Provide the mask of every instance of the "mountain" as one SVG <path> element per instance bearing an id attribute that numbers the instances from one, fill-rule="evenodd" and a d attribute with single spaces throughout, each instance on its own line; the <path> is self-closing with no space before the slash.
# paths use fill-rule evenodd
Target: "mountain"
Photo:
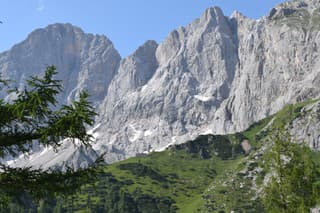
<path id="1" fill-rule="evenodd" d="M 152 65 L 147 64 L 143 67 L 150 67 L 146 76 L 152 76 L 149 80 L 132 86 L 135 81 L 130 77 L 124 79 L 123 71 L 119 71 L 112 82 L 100 111 L 100 126 L 97 130 L 100 134 L 97 139 L 97 143 L 107 146 L 106 150 L 116 149 L 115 156 L 123 158 L 131 157 L 136 154 L 160 149 L 174 143 L 180 143 L 204 133 L 226 134 L 244 130 L 253 123 L 277 112 L 289 103 L 300 102 L 307 99 L 317 97 L 320 91 L 319 84 L 320 77 L 319 62 L 319 33 L 317 21 L 319 8 L 319 3 L 314 1 L 293 1 L 276 6 L 268 15 L 258 20 L 252 20 L 236 12 L 230 17 L 226 17 L 219 8 L 209 8 L 201 17 L 185 27 L 180 28 L 172 32 L 154 51 L 150 50 L 150 54 L 144 55 L 139 50 L 123 61 L 128 76 L 142 71 L 141 63 L 154 61 Z M 106 158 L 110 162 L 115 161 L 112 153 Z M 291 10 L 290 14 L 282 11 Z M 140 48 L 147 48 L 146 44 Z M 126 88 L 122 85 L 131 85 Z"/>
<path id="2" fill-rule="evenodd" d="M 286 105 L 318 97 L 320 92 L 319 27 L 320 2 L 316 0 L 294 0 L 279 5 L 272 9 L 268 15 L 258 20 L 249 19 L 237 11 L 227 18 L 219 7 L 208 8 L 200 18 L 185 26 L 171 32 L 165 40 L 159 44 L 153 41 L 148 41 L 127 58 L 121 59 L 111 42 L 103 36 L 95 36 L 83 33 L 79 28 L 69 25 L 55 24 L 31 33 L 27 39 L 10 50 L 0 55 L 0 72 L 2 76 L 17 80 L 17 85 L 21 86 L 24 78 L 29 75 L 39 73 L 46 64 L 56 64 L 66 90 L 60 98 L 62 103 L 73 99 L 81 89 L 88 89 L 97 108 L 98 116 L 93 131 L 95 140 L 89 155 L 81 158 L 92 158 L 106 152 L 105 162 L 110 163 L 128 158 L 140 153 L 163 150 L 170 145 L 181 143 L 194 138 L 201 134 L 228 134 L 243 131 L 253 123 L 277 112 Z M 73 158 L 69 159 L 64 152 L 78 152 L 78 148 L 62 149 L 58 153 L 42 152 L 47 160 L 36 160 L 45 168 L 52 164 L 41 164 L 61 155 L 59 166 L 67 161 L 77 168 L 82 163 Z M 319 147 L 315 142 L 314 147 Z"/>
<path id="3" fill-rule="evenodd" d="M 104 98 L 107 93 L 108 86 L 115 75 L 116 75 L 120 60 L 120 56 L 109 39 L 104 36 L 88 34 L 85 34 L 81 29 L 69 24 L 53 24 L 43 29 L 39 29 L 32 32 L 27 39 L 11 48 L 10 50 L 0 54 L 0 69 L 1 77 L 5 79 L 9 79 L 14 81 L 13 86 L 20 88 L 24 88 L 26 79 L 30 76 L 42 74 L 47 65 L 55 65 L 59 73 L 57 78 L 62 80 L 64 91 L 59 98 L 60 103 L 65 103 L 69 102 L 75 98 L 81 90 L 86 89 L 91 94 L 91 98 L 94 103 L 98 103 Z"/>
<path id="4" fill-rule="evenodd" d="M 265 190 L 270 184 L 271 177 L 275 175 L 275 170 L 271 165 L 275 143 L 274 139 L 280 131 L 284 134 L 295 131 L 295 123 L 301 123 L 313 116 L 313 121 L 306 128 L 315 129 L 319 127 L 320 117 L 314 117 L 315 111 L 319 116 L 320 104 L 319 99 L 287 106 L 279 112 L 252 125 L 245 131 L 227 135 L 203 135 L 185 143 L 171 146 L 166 150 L 161 152 L 154 152 L 147 155 L 142 155 L 109 165 L 102 166 L 101 172 L 97 178 L 84 183 L 80 190 L 69 196 L 45 198 L 39 205 L 45 206 L 47 212 L 54 212 L 58 209 L 62 212 L 74 211 L 109 212 L 128 212 L 132 213 L 155 212 L 269 212 L 263 202 Z M 303 206 L 299 206 L 299 212 L 308 212 L 320 202 L 319 196 L 315 197 L 314 193 L 320 193 L 319 183 L 306 178 L 311 172 L 310 170 L 305 172 L 302 179 L 292 179 L 299 170 L 292 170 L 282 177 L 287 185 L 294 180 L 294 188 L 298 189 L 301 197 L 309 201 Z M 308 168 L 306 159 L 310 159 L 314 162 L 315 168 L 312 172 L 320 169 L 320 153 L 292 144 L 288 147 L 288 151 L 295 147 L 304 158 L 300 163 L 294 164 L 296 168 Z M 310 199 L 310 191 L 306 192 L 311 184 L 315 184 L 314 192 Z M 287 205 L 294 206 L 301 200 L 297 199 L 293 203 Z M 283 157 L 287 165 L 291 161 Z M 291 196 L 290 191 L 286 191 L 286 196 Z M 284 149 L 282 156 L 289 153 Z M 37 202 L 32 205 L 36 211 Z M 277 207 L 274 212 L 282 212 Z M 299 143 L 293 135 L 292 140 Z M 303 183 L 299 189 L 299 182 Z M 11 205 L 11 209 L 18 205 Z M 314 197 L 316 201 L 310 202 Z M 273 206 L 278 206 L 276 201 Z M 319 181 L 318 175 L 315 181 Z"/>
<path id="5" fill-rule="evenodd" d="M 53 24 L 43 29 L 39 29 L 32 32 L 26 40 L 14 46 L 10 50 L 0 54 L 0 72 L 3 79 L 12 79 L 11 86 L 23 89 L 26 85 L 26 79 L 32 75 L 42 75 L 47 65 L 56 65 L 58 72 L 57 79 L 62 79 L 63 91 L 57 98 L 60 104 L 64 104 L 69 103 L 76 98 L 81 90 L 86 90 L 91 94 L 90 99 L 96 107 L 104 98 L 111 81 L 117 73 L 121 57 L 109 39 L 104 36 L 99 35 L 85 34 L 81 29 L 69 24 Z M 77 169 L 80 165 L 84 166 L 95 160 L 97 153 L 92 149 L 87 150 L 83 147 L 66 143 L 59 149 L 61 150 L 58 155 L 51 148 L 39 147 L 36 143 L 30 155 L 21 155 L 17 160 L 9 156 L 6 159 L 11 166 L 31 166 L 47 168 L 53 166 L 75 166 Z M 15 98 L 7 95 L 3 90 L 0 96 L 8 100 Z"/>

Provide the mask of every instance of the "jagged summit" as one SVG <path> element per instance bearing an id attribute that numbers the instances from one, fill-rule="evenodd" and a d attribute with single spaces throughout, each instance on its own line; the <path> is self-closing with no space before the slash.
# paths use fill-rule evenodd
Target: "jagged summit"
<path id="1" fill-rule="evenodd" d="M 105 109 L 114 109 L 116 103 L 123 99 L 125 99 L 127 94 L 136 89 L 145 85 L 154 74 L 155 70 L 157 69 L 158 63 L 156 59 L 155 54 L 158 45 L 154 40 L 149 40 L 142 45 L 132 54 L 126 58 L 121 60 L 120 65 L 118 71 L 117 78 L 114 78 L 109 87 L 108 92 L 108 98 L 105 98 L 104 104 L 102 104 L 103 108 L 102 112 L 107 113 Z"/>
<path id="2" fill-rule="evenodd" d="M 244 130 L 251 124 L 276 112 L 287 104 L 301 101 L 319 96 L 320 92 L 320 77 L 319 30 L 315 30 L 318 22 L 316 10 L 311 13 L 304 7 L 297 8 L 297 1 L 293 1 L 287 6 L 275 6 L 276 12 L 270 15 L 270 19 L 264 18 L 260 22 L 246 17 L 236 11 L 229 19 L 218 7 L 208 8 L 202 16 L 186 26 L 174 30 L 159 44 L 153 41 L 148 41 L 123 60 L 114 48 L 105 38 L 83 33 L 69 26 L 50 27 L 51 33 L 41 37 L 33 36 L 30 42 L 21 43 L 14 49 L 0 55 L 0 73 L 22 82 L 25 74 L 38 74 L 46 64 L 55 64 L 62 73 L 58 78 L 63 79 L 66 90 L 60 101 L 72 100 L 80 90 L 86 88 L 92 95 L 92 99 L 97 106 L 98 118 L 94 134 L 96 139 L 93 147 L 97 154 L 106 152 L 106 162 L 112 162 L 154 150 L 161 150 L 172 144 L 184 142 L 201 134 L 227 134 Z M 288 16 L 286 10 L 281 11 L 282 7 L 300 11 L 293 16 Z M 59 35 L 63 32 L 69 32 L 59 40 Z M 304 2 L 311 4 L 312 0 Z"/>
<path id="3" fill-rule="evenodd" d="M 239 11 L 235 10 L 237 11 L 235 11 L 231 14 L 230 19 L 234 18 L 238 19 L 236 18 L 243 18 L 241 19 L 247 18 L 244 14 Z"/>
<path id="4" fill-rule="evenodd" d="M 214 6 L 216 7 L 211 7 L 205 10 L 205 11 L 201 17 L 201 19 L 209 20 L 212 19 L 220 19 L 224 17 L 224 15 L 222 9 L 220 7 Z"/>
<path id="5" fill-rule="evenodd" d="M 116 72 L 121 58 L 111 42 L 107 37 L 99 35 L 85 34 L 81 29 L 70 24 L 52 24 L 45 28 L 36 30 L 29 34 L 27 39 L 16 45 L 10 50 L 4 53 L 0 54 L 0 73 L 5 77 L 16 80 L 16 84 L 22 87 L 24 84 L 24 79 L 31 75 L 41 74 L 45 67 L 52 64 L 56 66 L 59 74 L 57 78 L 62 79 L 65 92 L 58 98 L 60 103 L 65 103 L 71 100 L 78 95 L 81 90 L 86 89 L 92 94 L 92 100 L 96 102 L 103 98 L 107 91 L 108 85 Z"/>
<path id="6" fill-rule="evenodd" d="M 36 32 L 42 31 L 53 32 L 57 33 L 63 31 L 68 31 L 70 32 L 75 31 L 79 32 L 84 33 L 82 29 L 80 27 L 73 25 L 69 23 L 53 23 L 55 24 L 50 24 L 44 28 L 40 29 L 36 29 L 36 30 L 30 33 L 30 35 L 31 35 Z"/>
<path id="7" fill-rule="evenodd" d="M 199 24 L 207 27 L 208 28 L 214 28 L 217 26 L 223 28 L 224 28 L 227 23 L 227 16 L 226 18 L 221 8 L 217 7 L 212 7 L 207 9 L 206 10 L 202 15 L 200 18 L 200 22 Z"/>
<path id="8" fill-rule="evenodd" d="M 149 49 L 156 49 L 158 45 L 159 44 L 155 41 L 153 40 L 149 40 L 147 41 L 139 47 L 138 48 L 132 55 L 136 56 L 148 54 Z"/>

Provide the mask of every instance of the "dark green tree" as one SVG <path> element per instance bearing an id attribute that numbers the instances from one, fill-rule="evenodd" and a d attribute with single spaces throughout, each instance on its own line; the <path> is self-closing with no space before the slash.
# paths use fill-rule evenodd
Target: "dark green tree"
<path id="1" fill-rule="evenodd" d="M 274 174 L 265 189 L 264 204 L 267 212 L 310 212 L 310 208 L 314 207 L 317 203 L 320 196 L 320 173 L 319 166 L 315 160 L 316 153 L 312 152 L 308 147 L 290 142 L 290 137 L 279 135 L 273 138 L 274 145 L 270 154 L 268 157 L 269 164 L 268 165 Z"/>
<path id="2" fill-rule="evenodd" d="M 0 100 L 0 156 L 4 156 L 10 154 L 14 156 L 19 154 L 28 152 L 32 149 L 32 145 L 35 141 L 44 146 L 52 146 L 56 149 L 60 146 L 63 139 L 70 138 L 72 142 L 79 141 L 88 147 L 92 136 L 87 134 L 86 127 L 92 125 L 96 114 L 93 108 L 88 101 L 88 95 L 85 91 L 81 93 L 78 100 L 73 102 L 69 105 L 58 106 L 56 97 L 62 90 L 61 81 L 53 78 L 57 74 L 55 66 L 49 66 L 42 77 L 34 76 L 27 80 L 27 85 L 22 91 L 17 89 L 9 89 L 10 80 L 0 80 L 1 90 L 8 89 L 8 93 L 17 98 L 10 101 Z M 74 171 L 71 167 L 64 173 L 57 171 L 50 170 L 44 171 L 40 169 L 35 170 L 30 168 L 11 168 L 1 164 L 0 183 L 0 207 L 5 209 L 10 201 L 17 198 L 21 201 L 25 201 L 29 198 L 36 199 L 44 198 L 51 195 L 61 192 L 65 193 L 72 192 L 81 185 L 83 178 L 90 179 L 92 175 L 96 174 L 96 167 L 92 167 L 87 170 Z"/>

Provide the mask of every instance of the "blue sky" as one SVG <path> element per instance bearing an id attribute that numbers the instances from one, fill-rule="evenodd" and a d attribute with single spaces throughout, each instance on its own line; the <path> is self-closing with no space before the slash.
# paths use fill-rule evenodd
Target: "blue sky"
<path id="1" fill-rule="evenodd" d="M 196 18 L 200 17 L 206 8 L 213 6 L 218 6 L 222 8 L 226 16 L 229 16 L 233 11 L 237 10 L 249 17 L 257 19 L 264 15 L 266 15 L 271 8 L 284 0 L 1 0 L 0 15 L 0 20 L 4 22 L 0 27 L 0 52 L 4 51 L 10 48 L 15 44 L 24 40 L 29 33 L 35 29 L 46 26 L 53 23 L 69 23 L 78 26 L 88 33 L 103 34 L 107 36 L 113 43 L 122 56 L 126 56 L 134 51 L 138 46 L 142 44 L 147 40 L 152 39 L 160 42 L 167 36 L 169 32 L 178 27 L 186 25 Z"/>

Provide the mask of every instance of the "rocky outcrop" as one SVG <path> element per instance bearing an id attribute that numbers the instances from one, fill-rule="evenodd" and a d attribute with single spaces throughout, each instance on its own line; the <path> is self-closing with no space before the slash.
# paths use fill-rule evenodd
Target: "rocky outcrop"
<path id="1" fill-rule="evenodd" d="M 320 151 L 320 101 L 316 101 L 315 103 L 310 104 L 305 107 L 301 109 L 301 116 L 300 116 L 294 120 L 291 124 L 286 127 L 289 131 L 293 141 L 299 143 L 307 143 L 307 144 L 311 149 L 315 150 Z"/>
<path id="2" fill-rule="evenodd" d="M 110 103 L 115 103 L 125 95 L 145 85 L 154 74 L 158 66 L 157 61 L 155 56 L 155 52 L 158 45 L 155 41 L 148 41 L 137 49 L 133 54 L 126 58 L 121 61 L 118 73 L 111 83 L 109 89 L 107 98 L 105 98 L 105 102 L 103 106 L 108 112 L 113 109 Z M 105 119 L 101 115 L 100 118 Z"/>
<path id="3" fill-rule="evenodd" d="M 111 43 L 104 37 L 83 34 L 81 30 L 74 27 L 70 36 L 64 36 L 66 32 L 55 25 L 32 33 L 39 36 L 29 36 L 20 49 L 26 53 L 7 60 L 14 49 L 1 55 L 0 60 L 0 70 L 10 70 L 10 77 L 19 80 L 24 76 L 18 70 L 33 70 L 32 60 L 36 61 L 39 67 L 46 63 L 64 65 L 60 70 L 75 70 L 62 76 L 67 86 L 63 99 L 74 97 L 79 88 L 88 88 L 94 100 L 99 103 L 96 133 L 96 140 L 92 148 L 99 154 L 106 152 L 106 162 L 112 162 L 140 154 L 164 149 L 173 143 L 181 143 L 194 138 L 201 134 L 224 134 L 245 130 L 250 124 L 276 112 L 289 103 L 293 103 L 320 96 L 320 63 L 319 48 L 320 44 L 319 19 L 320 3 L 316 0 L 286 2 L 272 9 L 268 15 L 258 20 L 249 19 L 237 11 L 230 17 L 226 17 L 220 9 L 216 7 L 207 9 L 202 16 L 186 26 L 172 31 L 164 41 L 158 45 L 153 41 L 148 41 L 127 58 L 121 60 Z M 57 33 L 65 43 L 55 50 L 52 45 L 46 46 L 40 45 L 47 39 L 46 43 L 51 44 L 56 37 Z M 39 55 L 38 51 L 44 53 L 51 48 L 54 52 L 35 60 L 33 55 Z M 26 69 L 21 65 L 32 64 Z M 34 51 L 25 51 L 30 48 Z M 60 54 L 65 55 L 61 59 Z M 79 79 L 74 81 L 67 79 Z M 41 31 L 50 32 L 46 34 Z M 22 58 L 27 57 L 29 61 Z"/>

